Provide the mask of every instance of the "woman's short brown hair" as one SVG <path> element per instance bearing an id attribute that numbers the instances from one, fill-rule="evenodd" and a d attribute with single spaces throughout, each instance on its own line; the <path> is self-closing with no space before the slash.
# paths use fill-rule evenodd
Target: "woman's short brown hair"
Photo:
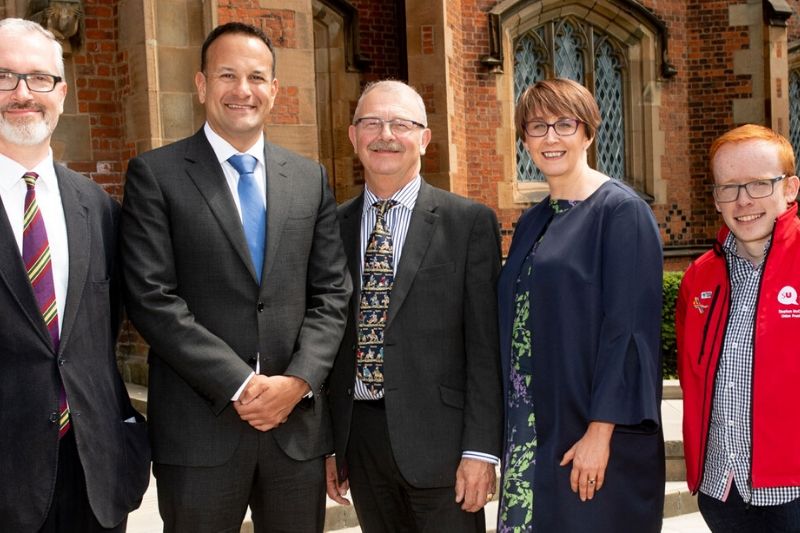
<path id="1" fill-rule="evenodd" d="M 526 89 L 519 99 L 515 111 L 515 123 L 517 134 L 525 140 L 525 124 L 530 116 L 534 113 L 573 117 L 581 121 L 585 126 L 587 138 L 593 139 L 601 121 L 600 112 L 594 97 L 584 86 L 572 80 L 561 78 L 554 78 L 537 82 Z"/>

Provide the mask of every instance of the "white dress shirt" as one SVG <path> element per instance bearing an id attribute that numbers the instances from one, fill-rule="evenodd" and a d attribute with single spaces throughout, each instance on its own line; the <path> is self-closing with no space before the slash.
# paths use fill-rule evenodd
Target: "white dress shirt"
<path id="1" fill-rule="evenodd" d="M 0 153 L 0 195 L 21 256 L 22 255 L 24 206 L 27 187 L 23 177 L 27 171 L 35 172 L 39 177 L 35 184 L 36 199 L 45 224 L 49 244 L 54 285 L 58 314 L 59 335 L 63 324 L 69 272 L 69 252 L 65 217 L 53 161 L 51 149 L 46 157 L 31 169 L 27 169 L 15 161 Z"/>

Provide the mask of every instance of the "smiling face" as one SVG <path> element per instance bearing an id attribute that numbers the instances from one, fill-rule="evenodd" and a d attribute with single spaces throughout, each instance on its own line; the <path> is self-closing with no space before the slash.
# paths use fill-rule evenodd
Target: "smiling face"
<path id="1" fill-rule="evenodd" d="M 377 132 L 367 130 L 362 124 L 349 126 L 349 136 L 355 151 L 364 167 L 366 181 L 372 191 L 385 199 L 414 179 L 420 170 L 420 159 L 430 141 L 431 133 L 429 129 L 416 127 L 404 134 L 396 134 L 387 124 Z M 383 88 L 375 88 L 362 97 L 357 108 L 354 122 L 366 117 L 376 118 L 386 121 L 397 119 L 405 119 L 426 125 L 426 118 L 412 89 L 396 82 Z"/>
<path id="2" fill-rule="evenodd" d="M 0 91 L 0 152 L 10 155 L 16 153 L 20 147 L 37 150 L 43 152 L 49 149 L 49 141 L 62 112 L 67 89 L 66 83 L 62 82 L 57 83 L 53 91 L 45 93 L 30 92 L 25 81 L 20 80 L 14 91 Z M 22 74 L 39 73 L 60 76 L 54 43 L 41 33 L 12 28 L 4 28 L 0 33 L 0 69 Z"/>
<path id="3" fill-rule="evenodd" d="M 532 137 L 525 134 L 524 143 L 534 163 L 548 180 L 576 178 L 582 174 L 588 166 L 587 159 L 587 150 L 593 140 L 586 136 L 586 127 L 580 123 L 574 134 L 561 136 L 556 133 L 554 127 L 548 128 L 546 135 L 542 137 Z M 554 114 L 536 110 L 528 117 L 527 121 L 538 121 L 552 124 L 562 119 L 572 119 L 576 117 L 563 114 Z"/>
<path id="4" fill-rule="evenodd" d="M 195 78 L 199 99 L 205 105 L 207 120 L 211 128 L 239 151 L 244 152 L 257 141 L 272 107 L 278 90 L 278 83 L 272 76 L 273 57 L 266 44 L 256 37 L 238 33 L 229 33 L 219 37 L 208 47 L 206 73 L 198 72 Z"/>
<path id="5" fill-rule="evenodd" d="M 736 238 L 738 254 L 756 263 L 763 257 L 765 244 L 770 237 L 777 217 L 788 209 L 789 204 L 795 200 L 798 192 L 798 176 L 788 176 L 775 184 L 772 194 L 764 198 L 752 199 L 744 189 L 740 189 L 737 200 L 730 202 L 715 202 L 717 209 L 721 214 L 725 223 Z M 776 145 L 766 140 L 750 140 L 739 143 L 723 144 L 717 151 L 712 162 L 712 169 L 716 185 L 740 185 L 756 180 L 773 178 L 785 173 Z"/>

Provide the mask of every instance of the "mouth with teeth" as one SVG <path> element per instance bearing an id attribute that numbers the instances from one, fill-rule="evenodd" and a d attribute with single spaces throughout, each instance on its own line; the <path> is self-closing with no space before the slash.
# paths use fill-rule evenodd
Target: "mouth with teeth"
<path id="1" fill-rule="evenodd" d="M 546 159 L 555 159 L 563 156 L 566 152 L 567 151 L 545 151 L 547 152 L 542 152 L 543 157 Z"/>
<path id="2" fill-rule="evenodd" d="M 248 110 L 253 109 L 256 107 L 255 106 L 243 104 L 239 104 L 228 103 L 224 104 L 228 109 L 235 110 Z"/>
<path id="3" fill-rule="evenodd" d="M 735 217 L 734 217 L 737 222 L 747 223 L 750 222 L 760 219 L 763 215 L 764 214 L 752 214 L 748 215 L 743 215 Z"/>

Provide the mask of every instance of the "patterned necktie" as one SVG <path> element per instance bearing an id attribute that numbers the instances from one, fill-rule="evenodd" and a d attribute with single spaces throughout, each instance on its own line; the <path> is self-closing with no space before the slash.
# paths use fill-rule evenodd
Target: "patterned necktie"
<path id="1" fill-rule="evenodd" d="M 372 204 L 376 211 L 376 222 L 368 243 L 364 258 L 360 310 L 358 323 L 357 376 L 375 398 L 381 398 L 383 394 L 383 374 L 384 332 L 393 280 L 393 248 L 391 234 L 385 223 L 385 216 L 389 209 L 398 204 L 396 200 L 382 200 Z"/>
<path id="2" fill-rule="evenodd" d="M 266 212 L 260 191 L 254 174 L 257 164 L 257 159 L 249 154 L 231 156 L 228 161 L 240 175 L 237 188 L 241 207 L 243 228 L 257 278 L 260 282 L 263 268 L 266 228 Z"/>
<path id="3" fill-rule="evenodd" d="M 45 224 L 36 199 L 35 185 L 39 175 L 29 171 L 23 177 L 27 187 L 24 206 L 23 235 L 23 261 L 38 304 L 39 309 L 49 332 L 54 350 L 58 351 L 60 339 L 59 334 L 59 322 L 49 245 Z M 59 392 L 59 438 L 63 437 L 70 428 L 69 408 L 67 403 L 65 390 L 62 383 Z"/>

